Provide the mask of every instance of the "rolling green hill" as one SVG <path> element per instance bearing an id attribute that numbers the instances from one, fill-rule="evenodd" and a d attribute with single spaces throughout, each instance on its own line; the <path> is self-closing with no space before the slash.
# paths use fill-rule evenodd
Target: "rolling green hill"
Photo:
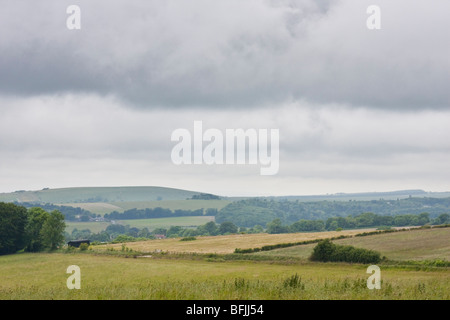
<path id="1" fill-rule="evenodd" d="M 133 201 L 146 201 L 169 200 L 184 200 L 200 193 L 200 192 L 170 188 L 149 186 L 147 187 L 80 187 L 74 188 L 46 189 L 35 191 L 18 191 L 11 193 L 0 193 L 0 202 L 14 202 L 12 201 L 22 202 L 60 203 L 58 204 L 73 203 L 114 202 Z"/>

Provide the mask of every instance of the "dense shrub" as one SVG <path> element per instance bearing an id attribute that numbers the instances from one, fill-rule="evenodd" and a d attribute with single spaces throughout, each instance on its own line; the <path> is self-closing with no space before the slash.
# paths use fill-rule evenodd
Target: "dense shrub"
<path id="1" fill-rule="evenodd" d="M 319 242 L 313 250 L 310 260 L 315 261 L 320 261 L 325 262 L 329 261 L 336 262 L 367 263 L 377 263 L 381 261 L 381 256 L 378 252 L 371 250 L 360 248 L 356 248 L 352 246 L 344 245 L 337 245 L 333 243 L 328 239 L 326 239 Z"/>
<path id="2" fill-rule="evenodd" d="M 192 236 L 187 236 L 189 237 L 184 237 L 179 240 L 181 241 L 192 241 L 196 240 L 196 237 Z"/>

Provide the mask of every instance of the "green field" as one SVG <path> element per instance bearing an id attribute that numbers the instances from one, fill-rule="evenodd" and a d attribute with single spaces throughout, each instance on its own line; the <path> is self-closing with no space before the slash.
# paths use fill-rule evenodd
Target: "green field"
<path id="1" fill-rule="evenodd" d="M 200 225 L 204 224 L 210 221 L 214 221 L 214 216 L 191 216 L 187 217 L 160 218 L 148 219 L 141 219 L 119 220 L 115 220 L 115 223 L 127 225 L 141 229 L 145 227 L 152 231 L 157 228 L 163 228 L 167 229 L 173 226 L 192 227 L 196 227 Z M 93 233 L 97 233 L 105 230 L 107 226 L 111 224 L 110 222 L 74 222 L 66 221 L 66 231 L 70 234 L 75 227 L 79 230 L 89 229 Z"/>
<path id="2" fill-rule="evenodd" d="M 378 290 L 369 290 L 366 285 L 368 274 L 364 265 L 317 263 L 282 264 L 276 263 L 257 263 L 245 261 L 235 261 L 217 262 L 206 260 L 138 258 L 129 260 L 122 257 L 92 255 L 88 253 L 58 253 L 48 254 L 18 254 L 0 257 L 0 299 L 153 299 L 175 300 L 180 299 L 272 299 L 408 299 L 450 299 L 450 275 L 448 270 L 422 271 L 381 267 L 382 288 Z M 81 271 L 81 290 L 69 290 L 66 286 L 67 277 L 66 270 L 69 265 L 78 265 Z M 296 281 L 292 281 L 297 273 Z"/>
<path id="3" fill-rule="evenodd" d="M 359 237 L 355 237 L 347 239 L 335 240 L 334 243 L 344 245 L 351 245 L 357 247 L 379 251 L 383 255 L 392 260 L 424 260 L 441 259 L 450 260 L 450 228 L 433 228 L 431 229 L 423 229 Z M 310 244 L 306 245 L 302 245 L 262 252 L 252 253 L 255 255 L 286 257 L 293 257 L 307 259 L 311 254 L 315 244 Z"/>
<path id="4" fill-rule="evenodd" d="M 86 251 L 62 249 L 53 253 L 22 253 L 0 256 L 0 299 L 83 299 L 188 300 L 192 299 L 205 300 L 269 300 L 334 299 L 367 300 L 374 299 L 403 300 L 450 299 L 450 269 L 445 263 L 439 265 L 426 263 L 437 259 L 444 260 L 450 256 L 450 228 L 433 228 L 396 232 L 334 240 L 335 243 L 352 245 L 376 250 L 387 256 L 388 260 L 379 263 L 381 274 L 381 290 L 371 290 L 367 288 L 367 265 L 361 264 L 311 262 L 307 259 L 314 245 L 305 245 L 251 254 L 232 254 L 236 247 L 259 247 L 265 244 L 283 243 L 305 239 L 316 239 L 344 234 L 353 235 L 367 230 L 344 230 L 340 232 L 281 234 L 245 234 L 210 237 L 199 237 L 193 241 L 182 241 L 178 238 L 93 246 Z M 70 265 L 78 265 L 81 271 L 81 290 L 69 290 L 65 284 L 69 275 L 65 272 Z M 404 260 L 418 260 L 413 262 Z"/>

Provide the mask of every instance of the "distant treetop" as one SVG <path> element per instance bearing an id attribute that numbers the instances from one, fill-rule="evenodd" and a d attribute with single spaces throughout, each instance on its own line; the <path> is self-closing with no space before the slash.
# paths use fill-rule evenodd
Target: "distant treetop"
<path id="1" fill-rule="evenodd" d="M 189 199 L 188 200 L 218 200 L 222 199 L 218 196 L 212 194 L 200 193 L 201 194 L 194 195 Z"/>

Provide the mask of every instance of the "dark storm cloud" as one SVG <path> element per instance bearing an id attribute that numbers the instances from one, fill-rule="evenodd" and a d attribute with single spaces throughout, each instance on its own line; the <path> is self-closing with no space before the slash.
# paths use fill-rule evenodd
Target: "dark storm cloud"
<path id="1" fill-rule="evenodd" d="M 368 1 L 333 0 L 225 1 L 196 0 L 190 1 L 77 1 L 82 13 L 82 29 L 74 31 L 66 29 L 66 7 L 73 2 L 44 0 L 37 2 L 8 1 L 3 5 L 0 17 L 0 94 L 28 96 L 74 92 L 114 95 L 132 105 L 149 108 L 199 106 L 213 108 L 227 106 L 240 107 L 274 105 L 288 101 L 305 100 L 317 103 L 333 103 L 389 109 L 449 109 L 450 97 L 448 87 L 450 68 L 450 47 L 443 31 L 450 29 L 446 13 L 450 11 L 450 2 L 442 0 L 434 1 L 432 6 L 425 1 L 377 1 L 382 9 L 382 30 L 369 31 L 366 27 Z"/>

